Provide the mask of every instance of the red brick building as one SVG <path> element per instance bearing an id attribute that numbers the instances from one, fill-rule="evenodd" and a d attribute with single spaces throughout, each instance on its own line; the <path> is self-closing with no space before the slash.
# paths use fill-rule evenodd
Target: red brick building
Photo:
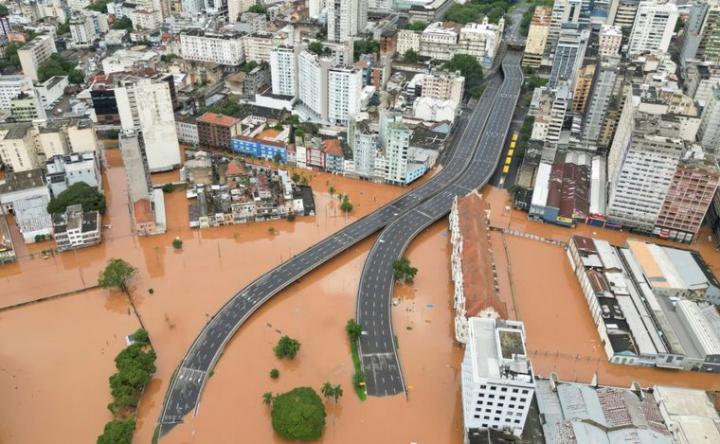
<path id="1" fill-rule="evenodd" d="M 205 113 L 197 119 L 197 125 L 199 142 L 200 146 L 220 148 L 230 148 L 231 139 L 240 133 L 240 120 L 234 117 L 212 113 Z"/>

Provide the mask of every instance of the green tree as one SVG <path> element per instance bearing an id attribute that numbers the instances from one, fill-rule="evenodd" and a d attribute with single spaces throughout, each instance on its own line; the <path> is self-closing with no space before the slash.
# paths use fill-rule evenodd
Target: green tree
<path id="1" fill-rule="evenodd" d="M 92 3 L 88 6 L 87 5 L 87 9 L 92 10 L 103 13 L 107 13 L 108 12 L 107 8 L 107 4 L 112 0 L 99 0 Z"/>
<path id="2" fill-rule="evenodd" d="M 83 84 L 84 82 L 84 73 L 81 71 L 77 69 L 71 69 L 67 74 L 69 83 L 76 84 L 76 85 Z"/>
<path id="3" fill-rule="evenodd" d="M 64 23 L 59 24 L 57 28 L 57 33 L 58 35 L 62 35 L 67 33 L 70 32 L 70 23 L 69 25 L 70 19 L 71 18 L 67 17 Z"/>
<path id="4" fill-rule="evenodd" d="M 146 345 L 150 343 L 149 336 L 149 335 L 146 329 L 140 328 L 133 333 L 132 338 L 135 342 L 139 344 Z"/>
<path id="5" fill-rule="evenodd" d="M 378 42 L 369 38 L 364 40 L 357 40 L 353 43 L 354 51 L 354 60 L 357 61 L 362 54 L 375 54 L 379 53 L 380 46 Z"/>
<path id="6" fill-rule="evenodd" d="M 9 15 L 9 9 L 4 4 L 0 4 L 0 17 L 5 17 Z"/>
<path id="7" fill-rule="evenodd" d="M 5 60 L 2 66 L 13 66 L 18 68 L 21 66 L 18 54 L 17 55 L 18 48 L 21 46 L 16 43 L 8 43 L 5 49 Z"/>
<path id="8" fill-rule="evenodd" d="M 327 47 L 320 41 L 312 41 L 308 46 L 308 51 L 320 56 L 325 55 L 329 55 L 332 51 Z"/>
<path id="9" fill-rule="evenodd" d="M 332 397 L 333 391 L 333 386 L 330 382 L 326 382 L 322 385 L 321 389 L 321 393 L 324 397 L 328 398 Z"/>
<path id="10" fill-rule="evenodd" d="M 295 214 L 289 213 L 291 214 L 288 214 L 287 219 L 290 223 L 291 222 L 295 221 L 296 217 Z"/>
<path id="11" fill-rule="evenodd" d="M 278 369 L 277 368 L 273 368 L 269 373 L 269 374 L 272 379 L 276 379 L 279 377 L 280 373 Z"/>
<path id="12" fill-rule="evenodd" d="M 97 211 L 104 215 L 106 208 L 105 198 L 103 194 L 84 182 L 77 182 L 61 193 L 55 198 L 51 199 L 47 207 L 48 213 L 53 214 L 64 213 L 67 207 L 71 205 L 80 204 L 84 211 Z"/>
<path id="13" fill-rule="evenodd" d="M 131 419 L 127 419 L 125 420 L 114 420 L 107 423 L 104 428 L 103 434 L 97 437 L 97 444 L 131 444 L 132 440 L 132 436 L 136 426 L 135 420 Z"/>
<path id="14" fill-rule="evenodd" d="M 348 335 L 351 341 L 357 341 L 360 337 L 362 333 L 362 328 L 360 324 L 354 319 L 350 319 L 347 323 L 345 328 Z"/>
<path id="15" fill-rule="evenodd" d="M 342 385 L 338 384 L 332 387 L 332 396 L 335 403 L 337 403 L 338 399 L 343 396 L 343 391 L 341 386 Z"/>
<path id="16" fill-rule="evenodd" d="M 330 185 L 328 188 L 328 194 L 329 192 L 330 196 L 334 196 L 332 195 L 334 194 L 336 190 L 335 190 L 334 186 Z"/>
<path id="17" fill-rule="evenodd" d="M 403 257 L 403 258 L 395 260 L 393 263 L 393 271 L 395 280 L 403 280 L 407 283 L 412 283 L 417 273 L 417 268 L 411 266 L 409 260 Z"/>
<path id="18" fill-rule="evenodd" d="M 455 54 L 450 61 L 445 64 L 444 68 L 451 72 L 458 71 L 465 77 L 465 83 L 467 91 L 471 91 L 474 87 L 479 86 L 483 79 L 483 72 L 482 67 L 474 56 L 463 54 Z"/>
<path id="19" fill-rule="evenodd" d="M 286 393 L 276 396 L 272 402 L 272 424 L 274 431 L 287 440 L 312 441 L 320 438 L 324 429 L 326 413 L 322 401 L 316 392 L 311 387 L 298 387 Z"/>
<path id="20" fill-rule="evenodd" d="M 406 63 L 417 63 L 419 59 L 419 56 L 417 52 L 411 49 L 409 49 L 403 54 L 402 61 Z"/>
<path id="21" fill-rule="evenodd" d="M 247 11 L 249 12 L 261 14 L 265 14 L 267 12 L 266 8 L 261 5 L 255 4 L 256 5 L 252 5 Z"/>
<path id="22" fill-rule="evenodd" d="M 128 31 L 132 31 L 133 29 L 133 24 L 130 18 L 126 16 L 125 16 L 114 22 L 112 26 L 112 29 L 123 29 Z"/>
<path id="23" fill-rule="evenodd" d="M 128 283 L 130 279 L 137 271 L 133 266 L 121 259 L 110 259 L 105 269 L 101 273 L 98 280 L 98 285 L 103 288 L 115 288 L 120 289 L 124 294 L 129 294 Z"/>
<path id="24" fill-rule="evenodd" d="M 421 21 L 413 21 L 415 22 L 410 22 L 405 25 L 405 29 L 416 31 L 422 31 L 428 26 L 427 22 Z"/>
<path id="25" fill-rule="evenodd" d="M 345 213 L 349 213 L 353 210 L 353 206 L 349 199 L 348 195 L 343 195 L 342 200 L 340 206 L 341 211 Z"/>
<path id="26" fill-rule="evenodd" d="M 273 396 L 271 392 L 267 392 L 263 393 L 263 403 L 268 406 L 272 406 L 273 400 Z"/>
<path id="27" fill-rule="evenodd" d="M 279 153 L 275 153 L 273 156 L 273 161 L 278 164 L 281 163 L 282 163 L 283 159 L 281 154 Z"/>
<path id="28" fill-rule="evenodd" d="M 277 344 L 273 349 L 276 357 L 280 359 L 285 358 L 294 359 L 297 354 L 299 350 L 301 345 L 299 341 L 288 336 L 284 334 L 280 339 Z"/>
<path id="29" fill-rule="evenodd" d="M 182 248 L 183 244 L 183 241 L 178 237 L 172 241 L 172 245 L 174 249 L 178 250 Z"/>

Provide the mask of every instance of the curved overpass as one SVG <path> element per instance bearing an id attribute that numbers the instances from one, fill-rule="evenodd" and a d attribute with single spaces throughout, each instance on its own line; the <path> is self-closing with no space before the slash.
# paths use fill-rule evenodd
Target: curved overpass
<path id="1" fill-rule="evenodd" d="M 497 78 L 489 79 L 488 92 L 473 110 L 459 138 L 454 141 L 450 157 L 443 169 L 424 184 L 340 230 L 334 234 L 294 256 L 288 261 L 264 274 L 241 290 L 225 303 L 203 328 L 190 347 L 173 375 L 163 405 L 158 431 L 162 436 L 182 421 L 183 417 L 196 408 L 210 372 L 219 358 L 226 344 L 249 317 L 269 299 L 294 282 L 316 268 L 382 228 L 403 214 L 446 189 L 466 170 L 477 146 L 475 143 L 467 143 L 470 138 L 475 141 L 488 116 L 491 108 L 487 102 L 494 100 L 499 84 Z"/>
<path id="2" fill-rule="evenodd" d="M 448 187 L 402 215 L 387 226 L 376 240 L 366 260 L 359 285 L 355 317 L 364 329 L 359 342 L 359 350 L 368 394 L 376 396 L 394 395 L 406 390 L 398 356 L 396 340 L 394 335 L 391 316 L 391 304 L 394 281 L 392 263 L 402 256 L 407 246 L 418 233 L 449 213 L 454 198 L 486 185 L 498 164 L 519 95 L 523 80 L 520 64 L 521 54 L 508 51 L 502 62 L 504 80 L 494 100 L 492 110 L 483 131 L 471 132 L 473 137 L 464 141 L 478 147 L 464 172 Z"/>

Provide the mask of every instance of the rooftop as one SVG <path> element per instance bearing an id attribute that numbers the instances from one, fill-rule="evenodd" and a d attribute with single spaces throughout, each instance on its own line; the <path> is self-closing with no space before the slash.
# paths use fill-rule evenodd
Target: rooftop
<path id="1" fill-rule="evenodd" d="M 470 334 L 467 347 L 469 347 L 472 359 L 473 381 L 478 382 L 485 380 L 504 381 L 520 384 L 533 385 L 534 378 L 530 362 L 524 352 L 524 327 L 522 322 L 497 320 L 489 317 L 473 317 L 469 319 Z M 523 353 L 513 353 L 519 351 Z"/>
<path id="2" fill-rule="evenodd" d="M 234 117 L 215 113 L 207 112 L 198 118 L 197 121 L 199 123 L 206 123 L 219 126 L 230 127 L 236 125 L 240 120 Z"/>

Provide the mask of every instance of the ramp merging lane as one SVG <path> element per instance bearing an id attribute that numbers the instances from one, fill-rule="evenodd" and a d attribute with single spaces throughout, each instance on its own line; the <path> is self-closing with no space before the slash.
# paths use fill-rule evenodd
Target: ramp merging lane
<path id="1" fill-rule="evenodd" d="M 425 183 L 383 207 L 349 225 L 266 273 L 235 294 L 207 323 L 191 345 L 172 378 L 165 398 L 159 423 L 159 435 L 164 435 L 177 424 L 182 422 L 184 416 L 196 409 L 210 372 L 221 355 L 226 344 L 250 316 L 270 298 L 314 269 L 381 229 L 400 216 L 451 186 L 468 166 L 476 147 L 476 143 L 465 143 L 467 134 L 474 134 L 472 140 L 477 140 L 478 126 L 482 127 L 490 112 L 491 105 L 482 99 L 473 110 L 462 132 L 453 145 L 450 157 L 443 169 Z M 498 78 L 489 79 L 488 96 L 494 100 L 501 83 Z"/>
<path id="2" fill-rule="evenodd" d="M 509 51 L 504 58 L 502 64 L 504 79 L 493 101 L 492 109 L 484 111 L 490 114 L 483 126 L 463 134 L 462 142 L 477 148 L 467 166 L 456 180 L 442 191 L 397 218 L 384 229 L 376 240 L 365 262 L 358 290 L 356 317 L 363 329 L 359 349 L 368 394 L 374 396 L 396 395 L 406 390 L 398 355 L 391 317 L 391 305 L 394 281 L 392 263 L 402 256 L 409 243 L 418 233 L 449 213 L 455 197 L 464 195 L 487 184 L 498 164 L 523 82 L 519 53 Z"/>

